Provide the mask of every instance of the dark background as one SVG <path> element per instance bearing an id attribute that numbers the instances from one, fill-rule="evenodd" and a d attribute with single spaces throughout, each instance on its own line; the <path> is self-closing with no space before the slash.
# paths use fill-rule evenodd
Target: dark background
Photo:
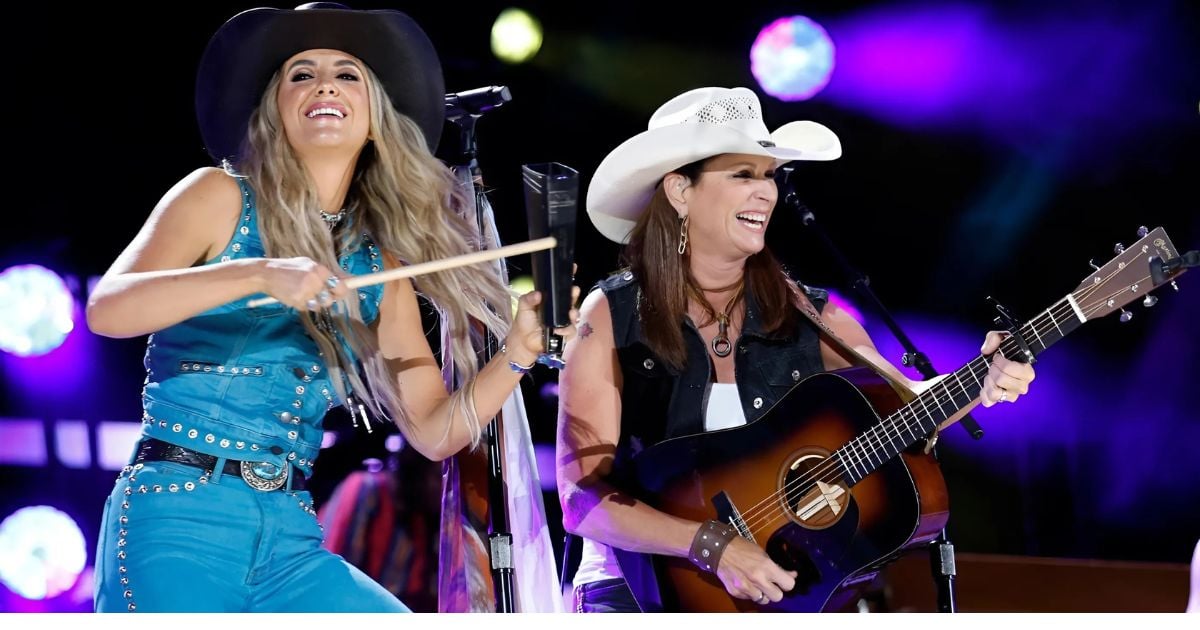
<path id="1" fill-rule="evenodd" d="M 529 65 L 509 66 L 493 60 L 487 36 L 501 3 L 357 3 L 355 8 L 400 8 L 424 26 L 441 53 L 448 91 L 507 84 L 515 99 L 479 122 L 480 160 L 505 242 L 526 239 L 519 166 L 555 160 L 580 170 L 583 186 L 607 151 L 643 128 L 655 106 L 692 87 L 745 85 L 759 92 L 770 127 L 800 118 L 822 121 L 841 136 L 845 156 L 836 162 L 801 166 L 800 194 L 829 234 L 944 372 L 972 357 L 992 319 L 983 298 L 992 294 L 1028 318 L 1055 302 L 1086 277 L 1088 259 L 1109 260 L 1114 242 L 1131 243 L 1138 225 L 1165 226 L 1180 250 L 1200 248 L 1197 195 L 1200 83 L 1196 5 L 1183 2 L 749 2 L 701 9 L 697 4 L 523 2 L 547 31 L 543 50 Z M 1019 404 L 975 412 L 988 434 L 976 443 L 956 428 L 946 434 L 943 456 L 953 507 L 952 528 L 960 549 L 1005 554 L 1186 562 L 1200 534 L 1200 427 L 1196 414 L 1197 289 L 1194 273 L 1126 325 L 1111 317 L 1088 325 L 1043 357 L 1032 393 Z M 208 2 L 174 6 L 161 3 L 17 8 L 8 19 L 28 43 L 10 50 L 7 66 L 9 223 L 0 240 L 0 267 L 35 262 L 82 280 L 102 273 L 135 233 L 161 195 L 183 175 L 207 163 L 192 110 L 195 68 L 206 41 L 226 18 L 254 4 Z M 838 83 L 809 101 L 785 104 L 758 91 L 745 59 L 758 29 L 778 16 L 801 13 L 827 25 L 835 41 L 861 17 L 906 13 L 928 17 L 931 40 L 941 17 L 969 12 L 1007 43 L 999 54 L 1036 82 L 1015 82 L 980 59 L 964 58 L 973 94 L 937 116 L 906 117 L 911 103 L 870 100 L 871 82 Z M 6 356 L 0 372 L 0 415 L 43 419 L 138 420 L 144 341 L 93 339 L 80 322 L 84 357 L 41 372 L 34 387 L 21 360 Z M 92 545 L 111 472 L 0 467 L 0 517 L 30 502 L 52 503 L 76 517 Z M 780 212 L 772 220 L 770 244 L 806 283 L 833 288 L 859 307 L 884 355 L 898 364 L 900 351 L 797 218 Z M 367 455 L 382 453 L 382 432 L 369 436 L 348 437 L 321 457 L 315 492 L 320 500 Z M 617 249 L 582 220 L 578 230 L 579 285 L 588 286 L 617 267 Z M 555 374 L 539 369 L 525 387 L 536 442 L 553 443 L 555 401 L 540 394 Z M 547 512 L 558 526 L 555 495 L 547 494 Z M 515 259 L 512 274 L 528 273 L 527 260 Z"/>

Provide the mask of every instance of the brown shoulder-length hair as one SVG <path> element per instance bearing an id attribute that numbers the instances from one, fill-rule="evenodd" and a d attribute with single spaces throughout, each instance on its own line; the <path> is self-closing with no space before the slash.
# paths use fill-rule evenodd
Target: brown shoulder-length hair
<path id="1" fill-rule="evenodd" d="M 644 340 L 653 352 L 675 369 L 681 369 L 686 363 L 687 352 L 684 343 L 682 328 L 687 311 L 687 298 L 690 286 L 692 294 L 702 295 L 688 265 L 691 247 L 682 256 L 678 252 L 680 220 L 666 196 L 660 180 L 646 208 L 637 221 L 622 255 L 623 261 L 635 275 L 640 286 L 638 309 Z M 776 257 L 765 247 L 747 259 L 744 272 L 744 288 L 755 300 L 766 334 L 784 334 L 794 330 L 797 320 L 788 279 Z M 693 183 L 697 181 L 707 160 L 701 160 L 673 170 Z"/>

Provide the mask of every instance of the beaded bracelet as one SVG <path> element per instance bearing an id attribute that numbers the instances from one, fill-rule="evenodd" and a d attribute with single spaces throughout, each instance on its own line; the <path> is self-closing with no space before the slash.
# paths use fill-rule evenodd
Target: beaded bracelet
<path id="1" fill-rule="evenodd" d="M 715 573 L 721 557 L 728 546 L 729 541 L 733 539 L 737 534 L 736 530 L 730 525 L 713 520 L 709 520 L 701 525 L 692 542 L 687 558 L 700 569 Z"/>
<path id="2" fill-rule="evenodd" d="M 508 360 L 508 367 L 515 373 L 526 374 L 533 368 L 536 363 L 536 361 L 527 366 L 524 366 L 512 360 Z M 502 354 L 507 354 L 507 347 L 506 343 L 501 345 L 500 352 Z"/>

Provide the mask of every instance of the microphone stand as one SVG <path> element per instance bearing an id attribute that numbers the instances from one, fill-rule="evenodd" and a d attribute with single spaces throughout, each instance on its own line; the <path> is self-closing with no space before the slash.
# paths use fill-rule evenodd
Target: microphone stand
<path id="1" fill-rule="evenodd" d="M 853 267 L 820 226 L 811 210 L 800 201 L 791 178 L 794 167 L 785 166 L 780 169 L 782 176 L 778 179 L 780 205 L 796 213 L 803 225 L 811 229 L 823 243 L 841 269 L 844 276 L 851 281 L 851 287 L 865 298 L 905 349 L 901 364 L 917 369 L 926 380 L 939 375 L 926 355 L 920 351 L 905 333 L 870 287 L 869 278 Z M 956 574 L 953 545 L 948 536 L 947 529 L 943 527 L 937 539 L 930 547 L 931 570 L 937 587 L 938 612 L 956 612 L 954 582 Z M 984 433 L 979 424 L 967 413 L 959 422 L 973 439 L 981 439 Z M 929 440 L 928 451 L 937 461 L 938 455 L 936 448 L 937 437 L 936 432 Z"/>
<path id="2" fill-rule="evenodd" d="M 513 539 L 508 522 L 506 489 L 502 465 L 502 429 L 494 417 L 484 428 L 483 438 L 486 445 L 488 458 L 489 548 L 496 613 L 515 613 L 513 546 Z M 446 96 L 446 118 L 458 127 L 460 144 L 459 165 L 468 169 L 472 181 L 475 198 L 476 223 L 480 237 L 480 248 L 484 249 L 488 244 L 486 240 L 487 228 L 494 223 L 487 215 L 491 212 L 477 159 L 476 122 L 484 113 L 512 99 L 507 87 L 492 86 Z M 497 340 L 489 332 L 485 337 L 481 358 L 483 363 L 489 362 L 498 350 Z"/>

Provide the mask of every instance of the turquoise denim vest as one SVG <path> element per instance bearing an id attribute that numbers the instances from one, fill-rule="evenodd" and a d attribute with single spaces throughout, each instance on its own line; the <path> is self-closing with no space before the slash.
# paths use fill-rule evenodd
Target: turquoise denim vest
<path id="1" fill-rule="evenodd" d="M 213 308 L 150 336 L 145 359 L 147 375 L 143 392 L 143 435 L 174 443 L 199 452 L 229 459 L 268 462 L 282 469 L 287 461 L 308 477 L 322 443 L 324 413 L 340 402 L 316 343 L 304 331 L 298 310 L 279 304 L 249 309 L 246 302 L 264 295 L 256 294 Z M 223 253 L 204 264 L 265 256 L 259 233 L 254 193 L 244 178 L 237 179 L 243 198 L 243 217 Z M 365 232 L 338 260 L 344 271 L 357 276 L 379 270 L 383 267 L 379 251 Z M 383 284 L 359 289 L 360 309 L 364 322 L 371 324 L 378 316 Z"/>

